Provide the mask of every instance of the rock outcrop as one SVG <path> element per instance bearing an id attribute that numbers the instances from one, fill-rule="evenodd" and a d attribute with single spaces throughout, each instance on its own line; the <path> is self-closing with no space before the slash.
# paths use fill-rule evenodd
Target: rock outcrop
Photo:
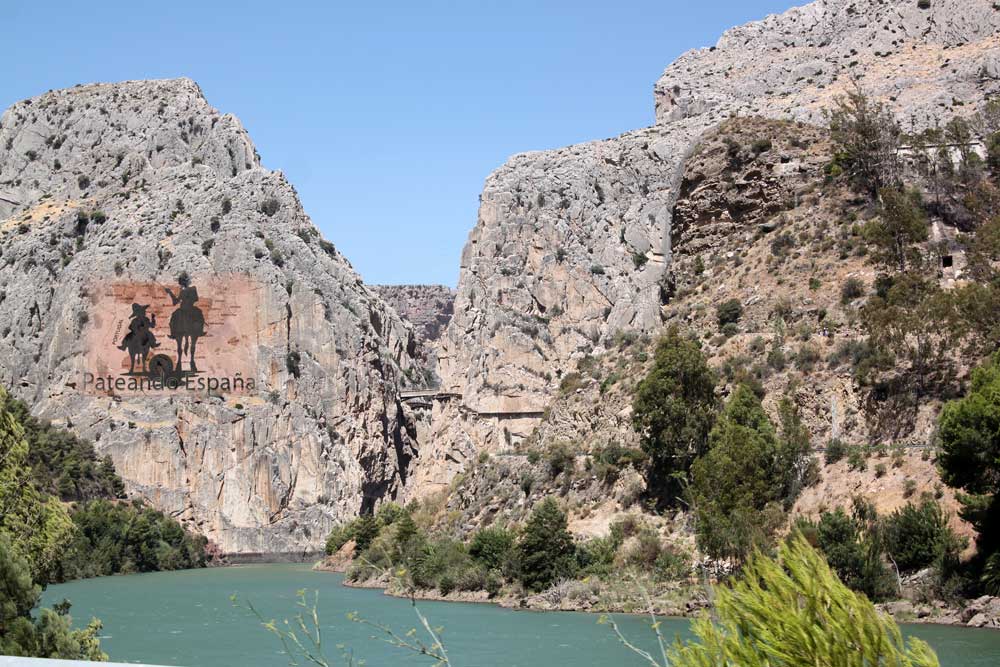
<path id="1" fill-rule="evenodd" d="M 437 387 L 440 381 L 436 374 L 437 362 L 435 346 L 451 319 L 454 309 L 455 289 L 442 285 L 373 285 L 373 289 L 398 313 L 403 320 L 413 325 L 420 364 L 419 372 L 412 372 L 405 378 L 411 387 Z"/>
<path id="2" fill-rule="evenodd" d="M 398 493 L 405 482 L 414 450 L 397 391 L 416 348 L 411 329 L 359 276 L 312 224 L 283 174 L 263 168 L 247 133 L 235 117 L 213 110 L 194 81 L 180 79 L 88 85 L 44 94 L 12 105 L 0 122 L 0 379 L 40 414 L 94 441 L 100 454 L 110 454 L 130 493 L 147 499 L 233 553 L 317 550 L 333 524 Z M 173 349 L 161 303 L 172 286 L 182 305 L 198 298 L 207 327 L 190 364 L 206 367 L 236 349 L 249 367 L 256 390 L 232 393 L 184 389 L 142 393 L 114 387 L 96 391 L 82 384 L 98 331 L 119 314 L 102 310 L 113 295 L 152 295 L 138 304 L 162 315 L 154 333 L 169 360 Z M 125 367 L 109 369 L 128 375 L 128 354 L 106 346 Z"/>
<path id="3" fill-rule="evenodd" d="M 662 309 L 674 291 L 670 269 L 678 233 L 672 218 L 685 163 L 703 133 L 730 117 L 744 115 L 818 123 L 835 98 L 856 84 L 889 104 L 908 128 L 921 128 L 956 115 L 970 114 L 1000 88 L 1000 14 L 991 0 L 933 0 L 925 10 L 914 0 L 820 0 L 726 32 L 715 46 L 687 52 L 668 68 L 654 86 L 656 125 L 617 137 L 556 150 L 516 155 L 486 179 L 477 222 L 463 251 L 455 314 L 438 350 L 443 387 L 461 398 L 459 404 L 440 405 L 434 417 L 432 451 L 424 451 L 419 475 L 441 486 L 481 450 L 498 451 L 529 436 L 564 376 L 583 355 L 601 352 L 618 332 L 652 332 L 662 325 Z"/>
<path id="4" fill-rule="evenodd" d="M 372 288 L 406 321 L 412 324 L 417 337 L 428 344 L 438 341 L 451 319 L 454 309 L 455 290 L 444 285 L 373 285 Z"/>

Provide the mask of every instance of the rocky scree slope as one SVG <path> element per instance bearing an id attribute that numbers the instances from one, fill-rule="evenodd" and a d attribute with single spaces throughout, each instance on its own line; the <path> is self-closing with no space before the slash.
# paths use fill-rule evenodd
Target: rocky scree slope
<path id="1" fill-rule="evenodd" d="M 433 451 L 424 450 L 418 476 L 424 488 L 443 488 L 482 451 L 498 452 L 529 436 L 565 375 L 582 355 L 603 351 L 618 332 L 651 333 L 660 328 L 673 291 L 674 213 L 685 162 L 704 132 L 735 114 L 823 123 L 823 110 L 857 82 L 871 96 L 885 100 L 909 129 L 919 129 L 949 117 L 974 113 L 986 97 L 1000 90 L 1000 12 L 991 0 L 934 0 L 924 9 L 914 0 L 818 0 L 811 4 L 727 31 L 715 46 L 687 52 L 668 68 L 654 86 L 656 125 L 606 140 L 515 156 L 487 178 L 476 225 L 463 250 L 455 313 L 438 349 L 443 386 L 463 398 L 437 407 L 430 431 Z"/>
<path id="2" fill-rule="evenodd" d="M 283 174 L 265 169 L 240 121 L 209 106 L 195 82 L 180 79 L 87 85 L 44 94 L 12 105 L 0 121 L 0 379 L 40 415 L 93 440 L 100 455 L 110 454 L 131 495 L 143 497 L 232 553 L 318 550 L 331 526 L 398 492 L 405 481 L 415 449 L 396 393 L 403 373 L 411 367 L 415 346 L 411 328 L 357 275 L 333 245 L 321 238 Z M 112 283 L 135 281 L 174 285 L 182 272 L 196 279 L 240 275 L 250 280 L 246 294 L 228 295 L 255 311 L 255 330 L 243 333 L 254 345 L 257 392 L 242 397 L 183 392 L 140 396 L 83 393 L 78 381 L 85 367 L 87 333 L 96 316 L 88 309 L 95 292 Z"/>

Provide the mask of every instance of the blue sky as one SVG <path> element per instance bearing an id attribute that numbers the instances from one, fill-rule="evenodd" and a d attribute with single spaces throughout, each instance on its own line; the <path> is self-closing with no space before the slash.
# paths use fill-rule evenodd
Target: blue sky
<path id="1" fill-rule="evenodd" d="M 241 117 L 268 168 L 283 170 L 299 192 L 306 210 L 328 239 L 344 253 L 368 283 L 456 283 L 460 250 L 475 222 L 479 193 L 486 176 L 512 154 L 612 136 L 653 123 L 652 85 L 664 68 L 684 50 L 714 44 L 723 29 L 804 3 L 793 0 L 608 1 L 402 2 L 199 2 L 71 1 L 5 0 L 4 63 L 0 68 L 0 108 L 43 91 L 86 82 L 186 76 L 198 81 L 212 106 Z"/>

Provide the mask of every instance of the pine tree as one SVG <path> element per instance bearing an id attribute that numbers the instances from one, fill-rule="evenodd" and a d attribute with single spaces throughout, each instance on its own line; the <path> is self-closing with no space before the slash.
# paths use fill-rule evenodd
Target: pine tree
<path id="1" fill-rule="evenodd" d="M 572 576 L 575 566 L 575 548 L 572 536 L 567 529 L 567 517 L 552 497 L 548 497 L 536 505 L 526 526 L 519 546 L 521 577 L 522 583 L 530 590 L 538 591 L 546 588 L 560 579 Z"/>
<path id="2" fill-rule="evenodd" d="M 718 587 L 712 616 L 706 614 L 694 622 L 692 628 L 696 640 L 683 643 L 678 639 L 664 654 L 664 663 L 674 667 L 706 667 L 712 665 L 739 665 L 743 667 L 773 667 L 779 665 L 836 665 L 846 667 L 881 665 L 887 667 L 937 667 L 939 663 L 932 649 L 924 642 L 913 637 L 904 642 L 898 626 L 890 617 L 879 612 L 867 598 L 852 591 L 842 584 L 821 556 L 798 534 L 780 546 L 778 560 L 756 554 L 748 562 L 740 579 L 730 587 Z"/>
<path id="3" fill-rule="evenodd" d="M 750 386 L 740 384 L 731 395 L 710 434 L 708 453 L 694 462 L 691 471 L 691 496 L 698 518 L 696 534 L 700 548 L 710 556 L 742 562 L 754 547 L 765 545 L 784 518 L 784 506 L 790 504 L 799 489 L 808 440 L 792 404 L 782 404 L 782 432 L 780 437 Z"/>
<path id="4" fill-rule="evenodd" d="M 716 376 L 708 365 L 697 343 L 682 336 L 676 327 L 672 327 L 658 344 L 652 369 L 637 387 L 633 404 L 633 426 L 640 436 L 642 449 L 650 458 L 647 476 L 647 489 L 663 503 L 670 503 L 682 491 L 691 463 L 707 449 L 708 435 L 714 422 L 717 402 L 715 395 Z"/>
<path id="5" fill-rule="evenodd" d="M 1000 553 L 1000 353 L 987 364 L 973 371 L 971 387 L 966 397 L 945 404 L 939 419 L 939 437 L 942 449 L 938 459 L 945 484 L 962 489 L 965 493 L 959 497 L 963 505 L 962 517 L 971 522 L 979 533 L 977 540 L 978 552 L 985 558 L 994 553 Z"/>

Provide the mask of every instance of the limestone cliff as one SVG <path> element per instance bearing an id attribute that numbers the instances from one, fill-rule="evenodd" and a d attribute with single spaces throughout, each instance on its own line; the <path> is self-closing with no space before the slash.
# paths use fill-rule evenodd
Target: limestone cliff
<path id="1" fill-rule="evenodd" d="M 434 344 L 439 340 L 452 317 L 454 304 L 455 292 L 452 288 L 442 285 L 374 285 L 373 289 L 398 313 L 403 320 L 413 325 L 420 365 L 419 369 L 409 374 L 406 378 L 410 387 L 437 387 L 441 380 L 436 376 L 437 360 Z"/>
<path id="2" fill-rule="evenodd" d="M 397 394 L 401 375 L 412 365 L 413 331 L 359 277 L 334 246 L 320 237 L 283 174 L 265 169 L 240 121 L 209 106 L 195 82 L 178 79 L 87 85 L 41 95 L 12 105 L 0 122 L 0 379 L 39 413 L 94 441 L 100 454 L 110 454 L 130 493 L 147 499 L 219 544 L 225 552 L 274 552 L 318 549 L 332 524 L 399 492 L 414 452 Z M 230 360 L 257 386 L 251 391 L 172 390 L 146 393 L 86 387 L 85 373 L 93 373 L 93 347 L 100 343 L 104 370 L 129 376 L 129 355 L 116 348 L 124 331 L 98 336 L 119 318 L 129 327 L 144 319 L 108 310 L 122 294 L 161 318 L 153 328 L 159 352 L 172 361 L 174 342 L 166 330 L 170 305 L 197 303 L 204 320 L 197 355 L 178 344 L 177 364 L 204 367 Z"/>
<path id="3" fill-rule="evenodd" d="M 704 132 L 736 114 L 819 123 L 833 99 L 857 83 L 870 95 L 886 100 L 908 127 L 920 128 L 955 115 L 972 114 L 1000 85 L 1000 12 L 990 0 L 933 0 L 925 10 L 914 0 L 818 0 L 808 5 L 727 31 L 715 46 L 691 51 L 669 66 L 654 87 L 656 125 L 617 137 L 556 150 L 516 155 L 486 179 L 477 222 L 463 251 L 454 318 L 439 346 L 440 374 L 448 392 L 462 397 L 434 407 L 432 451 L 424 451 L 418 478 L 440 488 L 481 450 L 500 451 L 530 435 L 561 381 L 581 356 L 602 351 L 617 332 L 651 332 L 659 328 L 674 287 L 670 270 L 676 233 L 672 217 L 686 160 Z"/>

